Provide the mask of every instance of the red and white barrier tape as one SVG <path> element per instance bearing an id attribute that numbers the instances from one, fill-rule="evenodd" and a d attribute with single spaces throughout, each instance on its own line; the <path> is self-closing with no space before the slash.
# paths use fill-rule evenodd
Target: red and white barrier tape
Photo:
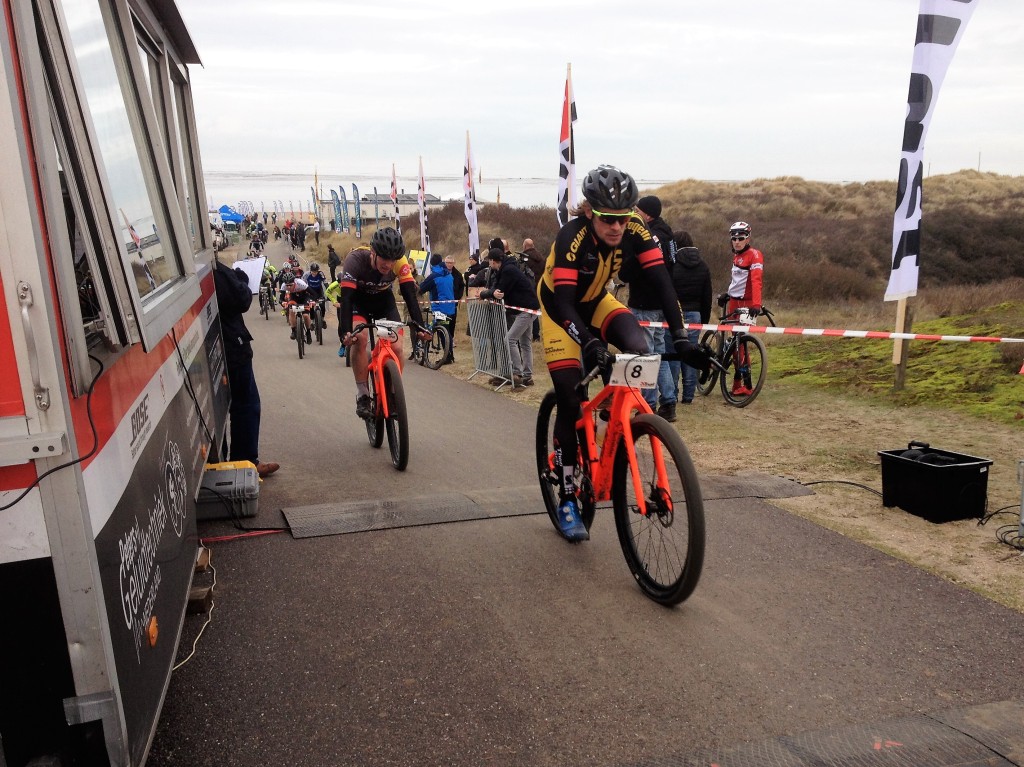
<path id="1" fill-rule="evenodd" d="M 854 330 L 764 326 L 735 324 L 716 325 L 708 324 L 685 324 L 685 328 L 689 330 L 724 332 L 751 332 L 767 334 L 812 336 L 842 338 L 863 338 L 887 340 L 914 340 L 948 342 L 1016 343 L 1024 343 L 1024 338 L 1008 337 L 950 335 Z M 538 315 L 541 311 L 506 305 L 507 308 Z M 641 326 L 658 327 L 668 327 L 666 323 L 641 321 Z M 497 303 L 488 299 L 472 299 Z M 1024 376 L 1024 365 L 1019 373 Z M 462 301 L 452 301 L 457 304 Z"/>

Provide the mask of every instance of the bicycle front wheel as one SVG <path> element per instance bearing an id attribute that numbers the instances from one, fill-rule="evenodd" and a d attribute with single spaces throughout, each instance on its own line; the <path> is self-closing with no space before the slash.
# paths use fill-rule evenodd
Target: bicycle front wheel
<path id="1" fill-rule="evenodd" d="M 708 330 L 703 333 L 700 339 L 700 343 L 707 346 L 712 352 L 715 359 L 720 359 L 721 351 L 723 344 L 723 335 L 715 331 Z M 712 367 L 709 376 L 702 385 L 698 379 L 696 389 L 702 396 L 706 396 L 714 390 L 719 374 L 718 368 Z"/>
<path id="2" fill-rule="evenodd" d="M 384 425 L 383 408 L 380 402 L 380 397 L 384 396 L 383 392 L 377 390 L 376 381 L 373 370 L 370 370 L 367 381 L 374 415 L 365 421 L 368 440 L 372 448 L 380 448 L 383 443 L 385 431 Z M 352 347 L 346 356 L 347 361 L 352 355 Z"/>
<path id="3" fill-rule="evenodd" d="M 624 444 L 616 452 L 612 489 L 614 514 L 620 544 L 629 568 L 642 591 L 653 601 L 669 606 L 680 603 L 692 594 L 700 578 L 705 552 L 705 523 L 702 497 L 696 472 L 680 434 L 659 416 L 643 414 L 632 419 L 631 426 L 642 497 L 638 497 L 630 469 L 630 458 Z"/>
<path id="4" fill-rule="evenodd" d="M 764 344 L 758 337 L 748 334 L 743 334 L 737 337 L 732 356 L 733 377 L 722 375 L 720 382 L 723 397 L 728 404 L 738 408 L 745 407 L 753 402 L 761 390 L 766 379 L 767 367 L 767 358 Z"/>
<path id="5" fill-rule="evenodd" d="M 409 444 L 408 421 L 406 402 L 404 394 L 404 387 L 400 372 L 394 360 L 388 359 L 384 364 L 385 395 L 388 403 L 388 414 L 385 424 L 393 466 L 400 471 L 404 471 L 407 467 L 409 456 Z"/>
<path id="6" fill-rule="evenodd" d="M 555 391 L 549 391 L 543 398 L 538 411 L 535 442 L 536 452 L 536 463 L 543 501 L 551 523 L 559 530 L 558 518 L 559 493 L 561 481 L 554 459 L 553 431 L 557 409 Z M 595 514 L 595 500 L 589 480 L 584 473 L 582 459 L 583 449 L 582 445 L 578 451 L 577 469 L 576 474 L 582 486 L 578 489 L 581 517 L 588 531 L 591 527 Z"/>
<path id="7" fill-rule="evenodd" d="M 421 350 L 424 365 L 435 370 L 440 368 L 451 352 L 451 339 L 448 329 L 443 325 L 434 325 L 431 338 L 428 342 L 423 342 Z"/>
<path id="8" fill-rule="evenodd" d="M 295 330 L 298 349 L 298 354 L 300 361 L 304 356 L 304 348 L 305 344 L 304 331 L 302 327 L 302 323 L 300 317 L 296 317 L 296 321 Z"/>
<path id="9" fill-rule="evenodd" d="M 323 313 L 318 309 L 314 312 L 315 332 L 318 344 L 323 346 Z"/>

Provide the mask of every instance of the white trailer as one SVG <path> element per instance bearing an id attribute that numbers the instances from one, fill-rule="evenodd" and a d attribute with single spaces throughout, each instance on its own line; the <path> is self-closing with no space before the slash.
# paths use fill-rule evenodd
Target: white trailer
<path id="1" fill-rule="evenodd" d="M 4 610 L 0 626 L 0 767 L 40 764 L 144 764 L 166 692 L 183 621 L 197 550 L 194 503 L 205 463 L 219 458 L 229 397 L 211 267 L 213 254 L 187 67 L 200 61 L 173 0 L 0 0 L 0 74 L 5 96 L 0 102 L 0 574 Z"/>

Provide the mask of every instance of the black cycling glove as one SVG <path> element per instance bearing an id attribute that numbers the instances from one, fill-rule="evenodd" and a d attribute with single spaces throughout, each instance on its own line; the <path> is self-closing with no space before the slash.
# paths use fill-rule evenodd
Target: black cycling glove
<path id="1" fill-rule="evenodd" d="M 686 330 L 678 330 L 673 332 L 673 345 L 682 362 L 698 370 L 702 381 L 706 380 L 710 371 L 712 352 L 708 347 L 692 343 L 689 339 Z"/>
<path id="2" fill-rule="evenodd" d="M 583 346 L 582 353 L 585 364 L 590 365 L 589 361 L 592 360 L 594 365 L 598 367 L 603 371 L 609 370 L 614 362 L 614 357 L 605 344 L 597 338 L 592 338 Z"/>

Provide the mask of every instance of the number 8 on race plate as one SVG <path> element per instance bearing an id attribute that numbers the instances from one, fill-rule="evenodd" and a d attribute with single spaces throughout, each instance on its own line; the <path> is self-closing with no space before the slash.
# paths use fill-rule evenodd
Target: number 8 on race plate
<path id="1" fill-rule="evenodd" d="M 626 386 L 633 388 L 650 388 L 656 386 L 661 358 L 659 354 L 638 355 L 624 354 L 617 354 L 615 362 L 613 366 L 609 383 L 613 385 Z"/>

